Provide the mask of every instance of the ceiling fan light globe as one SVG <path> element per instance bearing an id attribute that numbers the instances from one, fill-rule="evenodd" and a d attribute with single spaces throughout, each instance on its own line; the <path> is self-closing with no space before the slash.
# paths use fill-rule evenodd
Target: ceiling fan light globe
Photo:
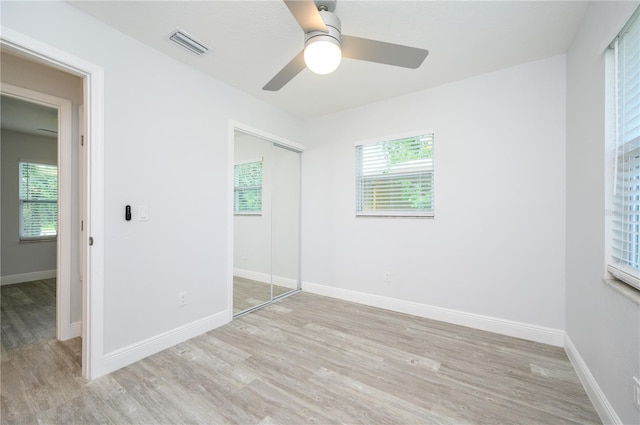
<path id="1" fill-rule="evenodd" d="M 330 36 L 317 36 L 307 41 L 304 51 L 304 58 L 307 68 L 313 72 L 322 75 L 331 73 L 340 65 L 342 54 L 340 44 L 337 40 Z"/>

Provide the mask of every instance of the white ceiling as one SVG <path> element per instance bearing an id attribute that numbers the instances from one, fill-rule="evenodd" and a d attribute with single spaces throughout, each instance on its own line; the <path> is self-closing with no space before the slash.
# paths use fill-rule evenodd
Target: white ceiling
<path id="1" fill-rule="evenodd" d="M 3 129 L 53 138 L 53 140 L 57 140 L 58 120 L 58 113 L 57 109 L 26 101 L 13 97 L 2 95 L 0 98 L 0 113 L 1 111 L 0 124 Z"/>
<path id="2" fill-rule="evenodd" d="M 572 41 L 586 8 L 586 1 L 374 1 L 338 0 L 335 11 L 342 22 L 342 33 L 427 49 L 431 52 L 421 67 L 416 70 L 346 59 L 334 73 L 324 76 L 316 75 L 305 69 L 279 92 L 267 92 L 260 89 L 303 48 L 303 33 L 284 3 L 278 0 L 237 1 L 72 1 L 73 5 L 136 39 L 185 63 L 301 118 L 311 117 L 362 105 L 515 65 L 564 53 Z M 177 26 L 211 47 L 214 51 L 198 57 L 169 42 L 166 36 Z"/>

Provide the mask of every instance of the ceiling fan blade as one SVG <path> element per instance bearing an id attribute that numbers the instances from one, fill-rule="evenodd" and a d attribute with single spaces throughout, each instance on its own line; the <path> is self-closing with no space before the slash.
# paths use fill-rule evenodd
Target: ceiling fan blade
<path id="1" fill-rule="evenodd" d="M 343 57 L 409 68 L 416 69 L 421 65 L 428 54 L 428 50 L 374 40 L 346 35 L 342 35 L 342 53 Z"/>
<path id="2" fill-rule="evenodd" d="M 313 31 L 329 32 L 313 0 L 284 0 L 284 2 L 302 29 L 306 33 Z"/>
<path id="3" fill-rule="evenodd" d="M 280 71 L 263 87 L 263 90 L 268 91 L 278 91 L 304 69 L 307 68 L 304 59 L 304 50 L 299 53 Z"/>

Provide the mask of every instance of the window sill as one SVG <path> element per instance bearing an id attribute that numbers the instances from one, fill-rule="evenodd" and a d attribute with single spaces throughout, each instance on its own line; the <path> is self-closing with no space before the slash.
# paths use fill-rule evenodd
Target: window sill
<path id="1" fill-rule="evenodd" d="M 639 305 L 640 305 L 640 291 L 635 289 L 626 283 L 614 278 L 604 278 L 603 282 L 611 287 L 615 290 L 620 293 L 627 298 Z"/>
<path id="2" fill-rule="evenodd" d="M 28 238 L 20 238 L 19 243 L 31 243 L 50 242 L 54 242 L 58 241 L 56 236 L 52 236 L 53 237 Z"/>
<path id="3" fill-rule="evenodd" d="M 431 219 L 435 218 L 435 213 L 424 213 L 420 214 L 412 213 L 376 212 L 362 212 L 360 213 L 356 213 L 356 218 L 402 218 L 425 219 Z"/>

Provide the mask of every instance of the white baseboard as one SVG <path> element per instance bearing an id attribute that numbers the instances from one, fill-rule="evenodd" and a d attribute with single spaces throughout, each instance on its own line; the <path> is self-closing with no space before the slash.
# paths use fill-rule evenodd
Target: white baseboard
<path id="1" fill-rule="evenodd" d="M 560 347 L 564 347 L 564 338 L 565 332 L 562 330 L 535 325 L 482 315 L 446 308 L 391 298 L 308 282 L 303 282 L 302 287 L 303 291 L 331 297 L 389 310 L 482 330 L 542 343 Z"/>
<path id="2" fill-rule="evenodd" d="M 254 271 L 243 269 L 233 268 L 233 275 L 242 278 L 253 280 L 255 281 L 269 284 L 271 281 L 271 275 L 265 273 Z"/>
<path id="3" fill-rule="evenodd" d="M 265 273 L 253 271 L 242 269 L 234 268 L 234 275 L 239 277 L 256 281 L 269 284 L 271 281 L 271 275 Z M 274 275 L 273 278 L 273 282 L 275 285 L 284 287 L 292 289 L 297 289 L 297 280 L 290 278 Z"/>
<path id="4" fill-rule="evenodd" d="M 73 338 L 82 336 L 82 324 L 81 320 L 76 322 L 72 322 L 70 328 L 70 338 Z"/>
<path id="5" fill-rule="evenodd" d="M 0 285 L 7 285 L 38 280 L 56 278 L 56 270 L 55 269 L 51 270 L 48 270 L 18 274 L 3 276 L 0 279 Z"/>
<path id="6" fill-rule="evenodd" d="M 581 356 L 569 336 L 565 334 L 565 351 L 579 378 L 585 390 L 601 419 L 604 424 L 622 425 L 623 423 L 611 405 Z"/>
<path id="7" fill-rule="evenodd" d="M 273 279 L 273 283 L 278 286 L 285 287 L 291 289 L 298 289 L 298 281 L 295 279 L 288 278 L 280 276 L 274 276 Z"/>
<path id="8" fill-rule="evenodd" d="M 163 333 L 147 339 L 119 349 L 106 354 L 103 361 L 103 374 L 107 374 L 129 365 L 149 356 L 224 325 L 230 321 L 232 316 L 229 311 L 223 311 Z"/>

